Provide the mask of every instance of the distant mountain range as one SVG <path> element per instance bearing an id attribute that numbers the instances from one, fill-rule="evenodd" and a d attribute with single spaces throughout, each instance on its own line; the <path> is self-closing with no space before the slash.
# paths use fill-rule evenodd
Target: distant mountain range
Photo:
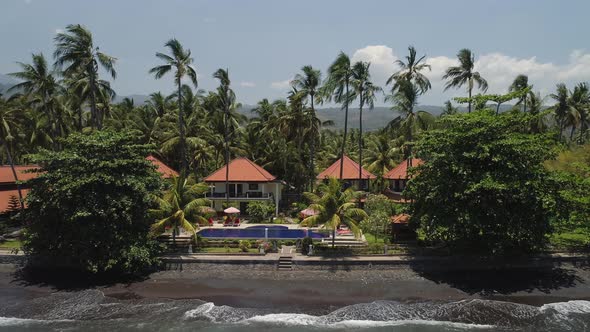
<path id="1" fill-rule="evenodd" d="M 388 107 L 375 107 L 373 110 L 363 109 L 363 129 L 369 131 L 376 130 L 382 128 L 393 119 L 398 116 L 397 112 L 393 111 Z M 324 121 L 330 120 L 334 122 L 334 126 L 331 128 L 339 129 L 344 127 L 344 111 L 337 107 L 329 108 L 318 108 L 317 113 L 319 118 Z M 18 82 L 10 76 L 0 74 L 0 94 L 7 95 L 6 90 Z M 149 99 L 149 95 L 136 94 L 127 96 L 116 96 L 114 100 L 115 103 L 121 102 L 125 97 L 133 99 L 135 105 L 142 105 Z M 349 108 L 349 128 L 359 128 L 359 108 Z M 443 106 L 423 105 L 419 105 L 416 110 L 423 110 L 435 115 L 441 114 L 443 110 Z M 253 117 L 251 110 L 256 107 L 252 105 L 244 105 L 237 111 L 249 117 Z M 502 105 L 501 110 L 503 111 L 511 108 L 511 105 Z M 460 107 L 460 110 L 465 111 L 466 108 Z"/>

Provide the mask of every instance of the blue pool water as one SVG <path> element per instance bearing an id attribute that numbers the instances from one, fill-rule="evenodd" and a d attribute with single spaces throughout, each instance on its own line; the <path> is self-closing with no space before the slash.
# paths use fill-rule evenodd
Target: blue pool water
<path id="1" fill-rule="evenodd" d="M 265 239 L 265 229 L 268 229 L 268 239 L 301 239 L 307 236 L 309 236 L 315 239 L 320 239 L 329 236 L 309 230 L 297 229 L 290 229 L 285 226 L 269 226 L 259 225 L 257 226 L 252 226 L 244 229 L 230 228 L 232 227 L 222 228 L 204 229 L 199 231 L 198 234 L 205 238 L 234 238 L 257 239 Z"/>

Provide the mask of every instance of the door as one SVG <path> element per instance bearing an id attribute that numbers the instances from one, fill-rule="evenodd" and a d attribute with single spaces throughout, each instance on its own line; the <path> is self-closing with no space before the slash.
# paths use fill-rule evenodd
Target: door
<path id="1" fill-rule="evenodd" d="M 243 191 L 243 184 L 239 184 L 235 185 L 237 186 L 237 197 L 242 197 Z"/>

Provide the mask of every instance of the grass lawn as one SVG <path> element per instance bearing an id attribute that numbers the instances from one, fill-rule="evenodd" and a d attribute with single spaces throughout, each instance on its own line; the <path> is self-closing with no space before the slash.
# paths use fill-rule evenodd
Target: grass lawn
<path id="1" fill-rule="evenodd" d="M 551 235 L 550 239 L 550 243 L 555 249 L 578 250 L 584 249 L 586 250 L 590 249 L 590 231 L 582 228 L 578 228 L 570 231 L 558 232 Z"/>
<path id="2" fill-rule="evenodd" d="M 0 248 L 3 249 L 11 249 L 20 248 L 21 246 L 21 242 L 18 240 L 9 239 L 3 242 L 0 242 Z"/>
<path id="3" fill-rule="evenodd" d="M 376 238 L 373 234 L 367 233 L 365 233 L 365 239 L 366 239 L 368 244 L 372 244 L 377 243 L 384 244 L 384 239 L 382 238 Z"/>
<path id="4" fill-rule="evenodd" d="M 206 248 L 202 248 L 199 252 L 204 253 L 242 253 L 243 251 L 239 248 L 233 248 L 213 247 L 204 247 Z M 257 253 L 259 252 L 257 248 L 251 248 L 247 251 L 250 253 Z"/>

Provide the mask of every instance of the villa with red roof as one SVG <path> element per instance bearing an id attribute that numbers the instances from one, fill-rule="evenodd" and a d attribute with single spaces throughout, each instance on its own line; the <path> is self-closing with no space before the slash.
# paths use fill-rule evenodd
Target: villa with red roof
<path id="1" fill-rule="evenodd" d="M 359 164 L 354 161 L 346 155 L 334 162 L 334 163 L 316 176 L 317 180 L 325 180 L 331 177 L 343 180 L 351 185 L 359 189 Z M 361 167 L 361 173 L 360 188 L 366 190 L 369 188 L 369 180 L 377 179 L 375 178 L 377 177 L 365 169 Z M 340 166 L 342 161 L 343 163 L 343 169 L 342 178 L 340 178 Z"/>
<path id="2" fill-rule="evenodd" d="M 223 202 L 227 200 L 238 203 L 240 211 L 245 212 L 249 201 L 254 201 L 267 200 L 275 203 L 275 214 L 278 215 L 278 208 L 284 183 L 278 179 L 263 168 L 247 158 L 237 158 L 230 161 L 228 165 L 224 165 L 203 180 L 210 185 L 211 191 L 207 196 L 213 203 L 213 208 L 217 211 L 223 211 Z M 229 167 L 228 181 L 229 183 L 229 194 L 226 190 L 226 172 Z"/>
<path id="3" fill-rule="evenodd" d="M 8 165 L 0 165 L 0 213 L 4 213 L 9 209 L 11 200 L 16 200 L 18 203 L 18 192 L 16 182 L 11 167 Z M 146 159 L 152 162 L 156 166 L 157 170 L 164 179 L 170 178 L 178 176 L 178 173 L 158 159 L 150 155 Z M 26 171 L 40 167 L 36 165 L 15 165 L 15 170 L 19 181 L 26 181 L 36 177 L 38 173 L 28 173 Z M 29 190 L 30 186 L 26 182 L 20 185 L 22 194 L 24 200 Z"/>
<path id="4" fill-rule="evenodd" d="M 382 176 L 384 179 L 389 180 L 390 184 L 390 190 L 394 193 L 400 194 L 405 188 L 409 177 L 408 173 L 408 169 L 412 167 L 416 167 L 423 164 L 423 161 L 420 159 L 414 158 L 410 158 L 403 161 L 398 165 Z"/>

